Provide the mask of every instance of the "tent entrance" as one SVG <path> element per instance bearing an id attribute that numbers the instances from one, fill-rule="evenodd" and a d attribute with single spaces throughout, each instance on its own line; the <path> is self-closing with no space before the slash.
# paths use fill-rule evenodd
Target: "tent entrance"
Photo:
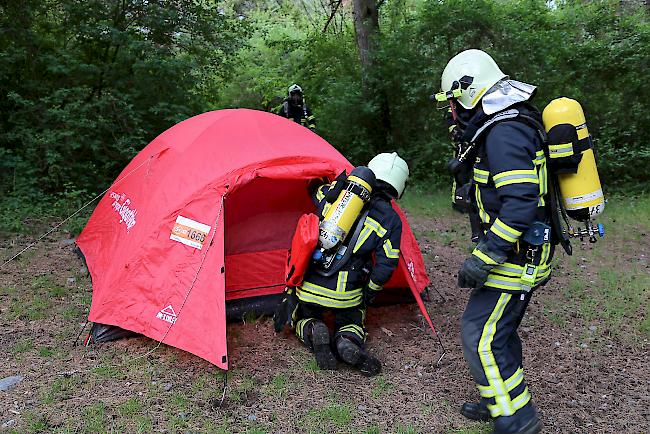
<path id="1" fill-rule="evenodd" d="M 256 178 L 234 191 L 227 198 L 225 204 L 225 258 L 226 300 L 231 300 L 280 293 L 284 289 L 286 256 L 299 218 L 303 213 L 314 212 L 315 208 L 308 190 L 309 179 L 282 179 Z"/>

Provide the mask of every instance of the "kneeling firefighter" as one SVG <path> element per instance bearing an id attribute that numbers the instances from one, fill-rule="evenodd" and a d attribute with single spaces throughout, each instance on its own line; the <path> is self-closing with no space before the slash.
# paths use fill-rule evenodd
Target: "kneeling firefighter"
<path id="1" fill-rule="evenodd" d="M 478 244 L 459 270 L 458 283 L 460 287 L 473 289 L 461 321 L 461 333 L 464 355 L 481 396 L 480 403 L 464 403 L 460 412 L 468 418 L 479 420 L 494 419 L 494 433 L 532 434 L 540 432 L 541 424 L 524 377 L 521 342 L 517 331 L 535 288 L 549 281 L 554 248 L 551 238 L 551 213 L 547 205 L 548 179 L 544 140 L 535 125 L 542 125 L 542 116 L 530 102 L 536 90 L 535 86 L 509 79 L 487 53 L 479 50 L 466 50 L 451 59 L 442 73 L 441 91 L 435 99 L 448 104 L 461 136 L 459 142 L 465 147 L 457 154 L 461 157 L 449 165 L 452 172 L 462 165 L 472 170 L 472 202 L 477 206 L 480 219 Z"/>
<path id="2" fill-rule="evenodd" d="M 274 318 L 276 331 L 280 331 L 286 322 L 295 328 L 296 336 L 314 353 L 319 369 L 330 370 L 336 369 L 338 359 L 358 369 L 366 376 L 377 375 L 381 370 L 381 362 L 365 350 L 366 330 L 364 324 L 367 306 L 372 304 L 376 295 L 391 276 L 398 264 L 402 226 L 400 218 L 391 205 L 392 200 L 402 196 L 409 173 L 407 163 L 395 153 L 382 153 L 373 158 L 366 167 L 357 167 L 347 177 L 344 171 L 333 183 L 320 186 L 315 192 L 314 199 L 320 221 L 318 239 L 303 275 L 293 288 L 288 287 L 287 294 Z M 334 314 L 334 336 L 322 319 L 326 310 Z"/>

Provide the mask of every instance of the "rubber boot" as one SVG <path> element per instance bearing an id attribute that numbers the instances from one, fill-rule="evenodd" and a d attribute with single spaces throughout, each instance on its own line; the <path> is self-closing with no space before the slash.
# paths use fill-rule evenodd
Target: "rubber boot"
<path id="1" fill-rule="evenodd" d="M 336 358 L 333 355 L 330 344 L 330 336 L 328 328 L 326 324 L 320 321 L 313 321 L 311 333 L 311 339 L 312 347 L 318 367 L 322 370 L 336 370 L 337 366 Z"/>
<path id="2" fill-rule="evenodd" d="M 469 419 L 477 421 L 487 421 L 491 419 L 490 413 L 486 406 L 480 403 L 472 402 L 465 402 L 462 406 L 460 412 L 462 415 Z"/>
<path id="3" fill-rule="evenodd" d="M 337 351 L 341 359 L 346 363 L 355 367 L 364 375 L 369 377 L 377 375 L 381 372 L 381 362 L 375 357 L 371 355 L 358 345 L 347 338 L 343 337 L 339 337 L 336 342 Z"/>

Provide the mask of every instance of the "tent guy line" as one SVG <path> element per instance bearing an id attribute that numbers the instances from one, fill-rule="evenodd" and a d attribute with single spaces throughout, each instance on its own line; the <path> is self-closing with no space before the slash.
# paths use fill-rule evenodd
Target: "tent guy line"
<path id="1" fill-rule="evenodd" d="M 105 190 L 93 198 L 72 214 L 53 227 L 48 231 L 42 235 L 35 241 L 30 244 L 0 265 L 0 269 L 4 268 L 9 263 L 27 251 L 34 247 L 43 239 L 57 230 L 68 221 L 105 194 L 112 188 L 142 167 L 146 163 L 150 163 L 154 156 L 153 154 L 130 172 L 120 179 L 119 179 L 112 184 Z"/>

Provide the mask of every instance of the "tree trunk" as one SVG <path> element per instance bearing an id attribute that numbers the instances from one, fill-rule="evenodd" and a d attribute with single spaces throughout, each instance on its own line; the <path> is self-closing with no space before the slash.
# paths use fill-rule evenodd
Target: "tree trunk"
<path id="1" fill-rule="evenodd" d="M 366 97 L 377 102 L 379 107 L 378 120 L 379 126 L 375 141 L 375 151 L 386 151 L 388 146 L 388 139 L 391 135 L 390 110 L 386 93 L 376 76 L 376 54 L 379 42 L 379 7 L 382 1 L 370 0 L 354 0 L 354 20 L 356 39 L 361 67 L 363 92 Z"/>

